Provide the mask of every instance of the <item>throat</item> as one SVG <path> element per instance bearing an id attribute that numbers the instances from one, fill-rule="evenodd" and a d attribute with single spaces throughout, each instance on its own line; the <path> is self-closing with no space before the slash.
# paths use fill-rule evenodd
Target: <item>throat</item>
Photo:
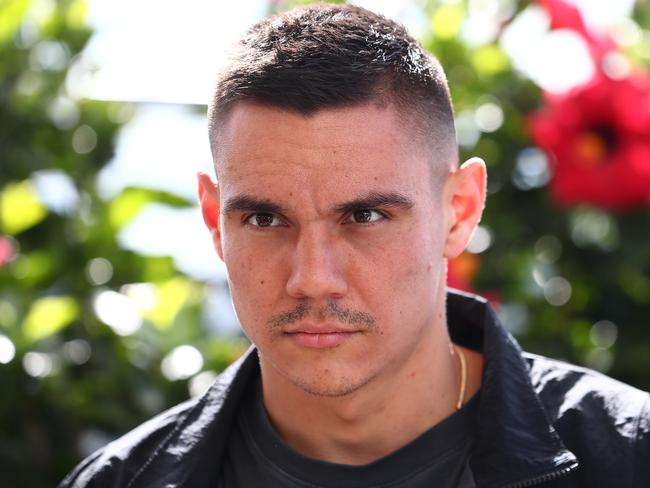
<path id="1" fill-rule="evenodd" d="M 443 342 L 438 351 L 427 351 L 439 360 L 430 369 L 416 368 L 409 364 L 381 377 L 383 381 L 373 381 L 353 393 L 339 397 L 328 397 L 312 395 L 296 388 L 286 387 L 276 389 L 277 384 L 264 383 L 264 404 L 272 425 L 283 440 L 296 451 L 308 457 L 337 464 L 356 465 L 368 464 L 397 450 L 449 416 L 457 410 L 461 377 L 458 356 L 451 353 L 447 343 Z"/>

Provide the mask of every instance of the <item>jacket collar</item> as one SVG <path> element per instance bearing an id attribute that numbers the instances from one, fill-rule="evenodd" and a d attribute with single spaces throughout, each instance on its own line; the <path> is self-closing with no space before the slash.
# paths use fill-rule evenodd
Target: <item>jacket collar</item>
<path id="1" fill-rule="evenodd" d="M 556 431 L 548 421 L 541 403 L 531 383 L 528 372 L 528 366 L 516 341 L 500 324 L 494 312 L 483 298 L 451 290 L 447 298 L 448 323 L 451 337 L 454 342 L 474 348 L 482 342 L 484 365 L 477 424 L 477 442 L 470 464 L 478 486 L 495 487 L 514 485 L 577 467 L 576 457 L 564 445 Z"/>
<path id="2" fill-rule="evenodd" d="M 482 349 L 484 357 L 484 370 L 478 410 L 477 441 L 470 463 L 477 486 L 489 488 L 515 485 L 536 478 L 577 467 L 577 459 L 564 445 L 554 428 L 549 423 L 529 378 L 527 365 L 515 340 L 500 324 L 493 311 L 483 298 L 451 290 L 447 298 L 448 323 L 452 340 L 461 345 L 476 349 Z M 164 486 L 186 486 L 201 487 L 216 486 L 216 477 L 227 446 L 227 439 L 247 385 L 259 373 L 258 356 L 252 346 L 247 353 L 223 372 L 215 382 L 187 413 L 136 475 L 129 486 L 140 486 L 148 480 L 165 481 Z"/>

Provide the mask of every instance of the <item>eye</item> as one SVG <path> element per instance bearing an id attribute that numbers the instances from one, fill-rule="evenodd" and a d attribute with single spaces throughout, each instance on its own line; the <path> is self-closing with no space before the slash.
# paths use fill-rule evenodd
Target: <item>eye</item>
<path id="1" fill-rule="evenodd" d="M 368 209 L 360 209 L 358 210 L 352 211 L 350 215 L 347 220 L 353 223 L 363 223 L 361 224 L 372 223 L 378 221 L 385 218 L 383 214 L 376 210 Z"/>
<path id="2" fill-rule="evenodd" d="M 246 223 L 255 227 L 261 228 L 276 227 L 282 225 L 282 221 L 278 217 L 271 213 L 255 213 L 245 218 L 245 223 Z"/>

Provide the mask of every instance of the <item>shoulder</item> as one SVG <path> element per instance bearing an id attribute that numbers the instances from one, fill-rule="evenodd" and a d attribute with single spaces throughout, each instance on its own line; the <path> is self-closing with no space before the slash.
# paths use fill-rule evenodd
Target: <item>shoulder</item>
<path id="1" fill-rule="evenodd" d="M 94 482 L 105 485 L 110 481 L 110 486 L 127 486 L 128 482 L 156 450 L 177 428 L 187 416 L 188 412 L 196 407 L 197 401 L 188 401 L 174 407 L 160 414 L 137 427 L 133 430 L 95 452 L 79 464 L 62 482 L 60 487 L 79 487 L 92 486 Z"/>
<path id="2" fill-rule="evenodd" d="M 233 364 L 220 375 L 204 395 L 180 404 L 156 416 L 92 454 L 78 465 L 60 484 L 58 488 L 107 487 L 123 487 L 136 486 L 133 480 L 151 477 L 159 481 L 170 476 L 184 476 L 183 471 L 191 471 L 199 461 L 198 456 L 207 442 L 221 446 L 221 438 L 226 435 L 230 422 L 228 416 L 233 412 L 239 394 L 256 363 L 254 355 L 249 353 Z"/>
<path id="3" fill-rule="evenodd" d="M 524 357 L 529 365 L 530 377 L 536 391 L 546 406 L 551 407 L 555 414 L 554 417 L 560 417 L 577 408 L 584 411 L 606 411 L 612 413 L 628 413 L 639 412 L 648 398 L 648 393 L 638 389 L 593 370 L 568 363 L 529 353 L 524 353 Z"/>
<path id="4" fill-rule="evenodd" d="M 544 407 L 546 414 L 565 444 L 578 458 L 583 466 L 587 468 L 597 465 L 601 467 L 612 466 L 613 472 L 631 474 L 645 472 L 643 479 L 650 479 L 646 465 L 650 450 L 650 394 L 589 369 L 525 352 L 524 357 L 528 363 L 531 382 Z"/>

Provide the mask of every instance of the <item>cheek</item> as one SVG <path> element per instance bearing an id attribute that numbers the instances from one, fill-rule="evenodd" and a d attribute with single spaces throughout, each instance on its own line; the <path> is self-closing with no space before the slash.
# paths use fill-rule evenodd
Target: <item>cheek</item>
<path id="1" fill-rule="evenodd" d="M 434 239 L 432 233 L 410 230 L 394 241 L 388 254 L 382 258 L 393 276 L 405 283 L 418 283 L 435 273 L 435 269 L 442 259 L 442 247 L 440 239 Z"/>
<path id="2" fill-rule="evenodd" d="M 228 273 L 229 285 L 234 305 L 240 321 L 244 327 L 261 323 L 265 323 L 273 312 L 273 305 L 284 289 L 282 282 L 283 271 L 280 256 L 276 253 L 271 253 L 263 249 L 258 249 L 249 242 L 245 243 L 232 239 L 224 244 L 224 260 Z"/>
<path id="3" fill-rule="evenodd" d="M 366 268 L 365 283 L 372 283 L 367 298 L 376 310 L 382 310 L 391 323 L 398 324 L 407 318 L 411 320 L 430 316 L 431 310 L 424 310 L 425 304 L 430 303 L 436 292 L 440 280 L 442 265 L 442 250 L 440 240 L 436 242 L 421 232 L 406 232 L 373 256 Z"/>
<path id="4" fill-rule="evenodd" d="M 264 342 L 265 334 L 265 325 L 272 315 L 272 301 L 269 295 L 271 289 L 264 272 L 256 268 L 255 260 L 242 256 L 237 256 L 237 259 L 227 260 L 228 278 L 229 287 L 234 310 L 243 330 L 252 343 L 259 344 Z"/>
<path id="5" fill-rule="evenodd" d="M 234 232 L 229 233 L 225 233 L 223 241 L 224 261 L 229 272 L 229 275 L 235 286 L 251 286 L 257 276 L 263 276 L 267 273 L 274 257 L 273 254 L 256 244 L 255 239 L 249 239 Z"/>

